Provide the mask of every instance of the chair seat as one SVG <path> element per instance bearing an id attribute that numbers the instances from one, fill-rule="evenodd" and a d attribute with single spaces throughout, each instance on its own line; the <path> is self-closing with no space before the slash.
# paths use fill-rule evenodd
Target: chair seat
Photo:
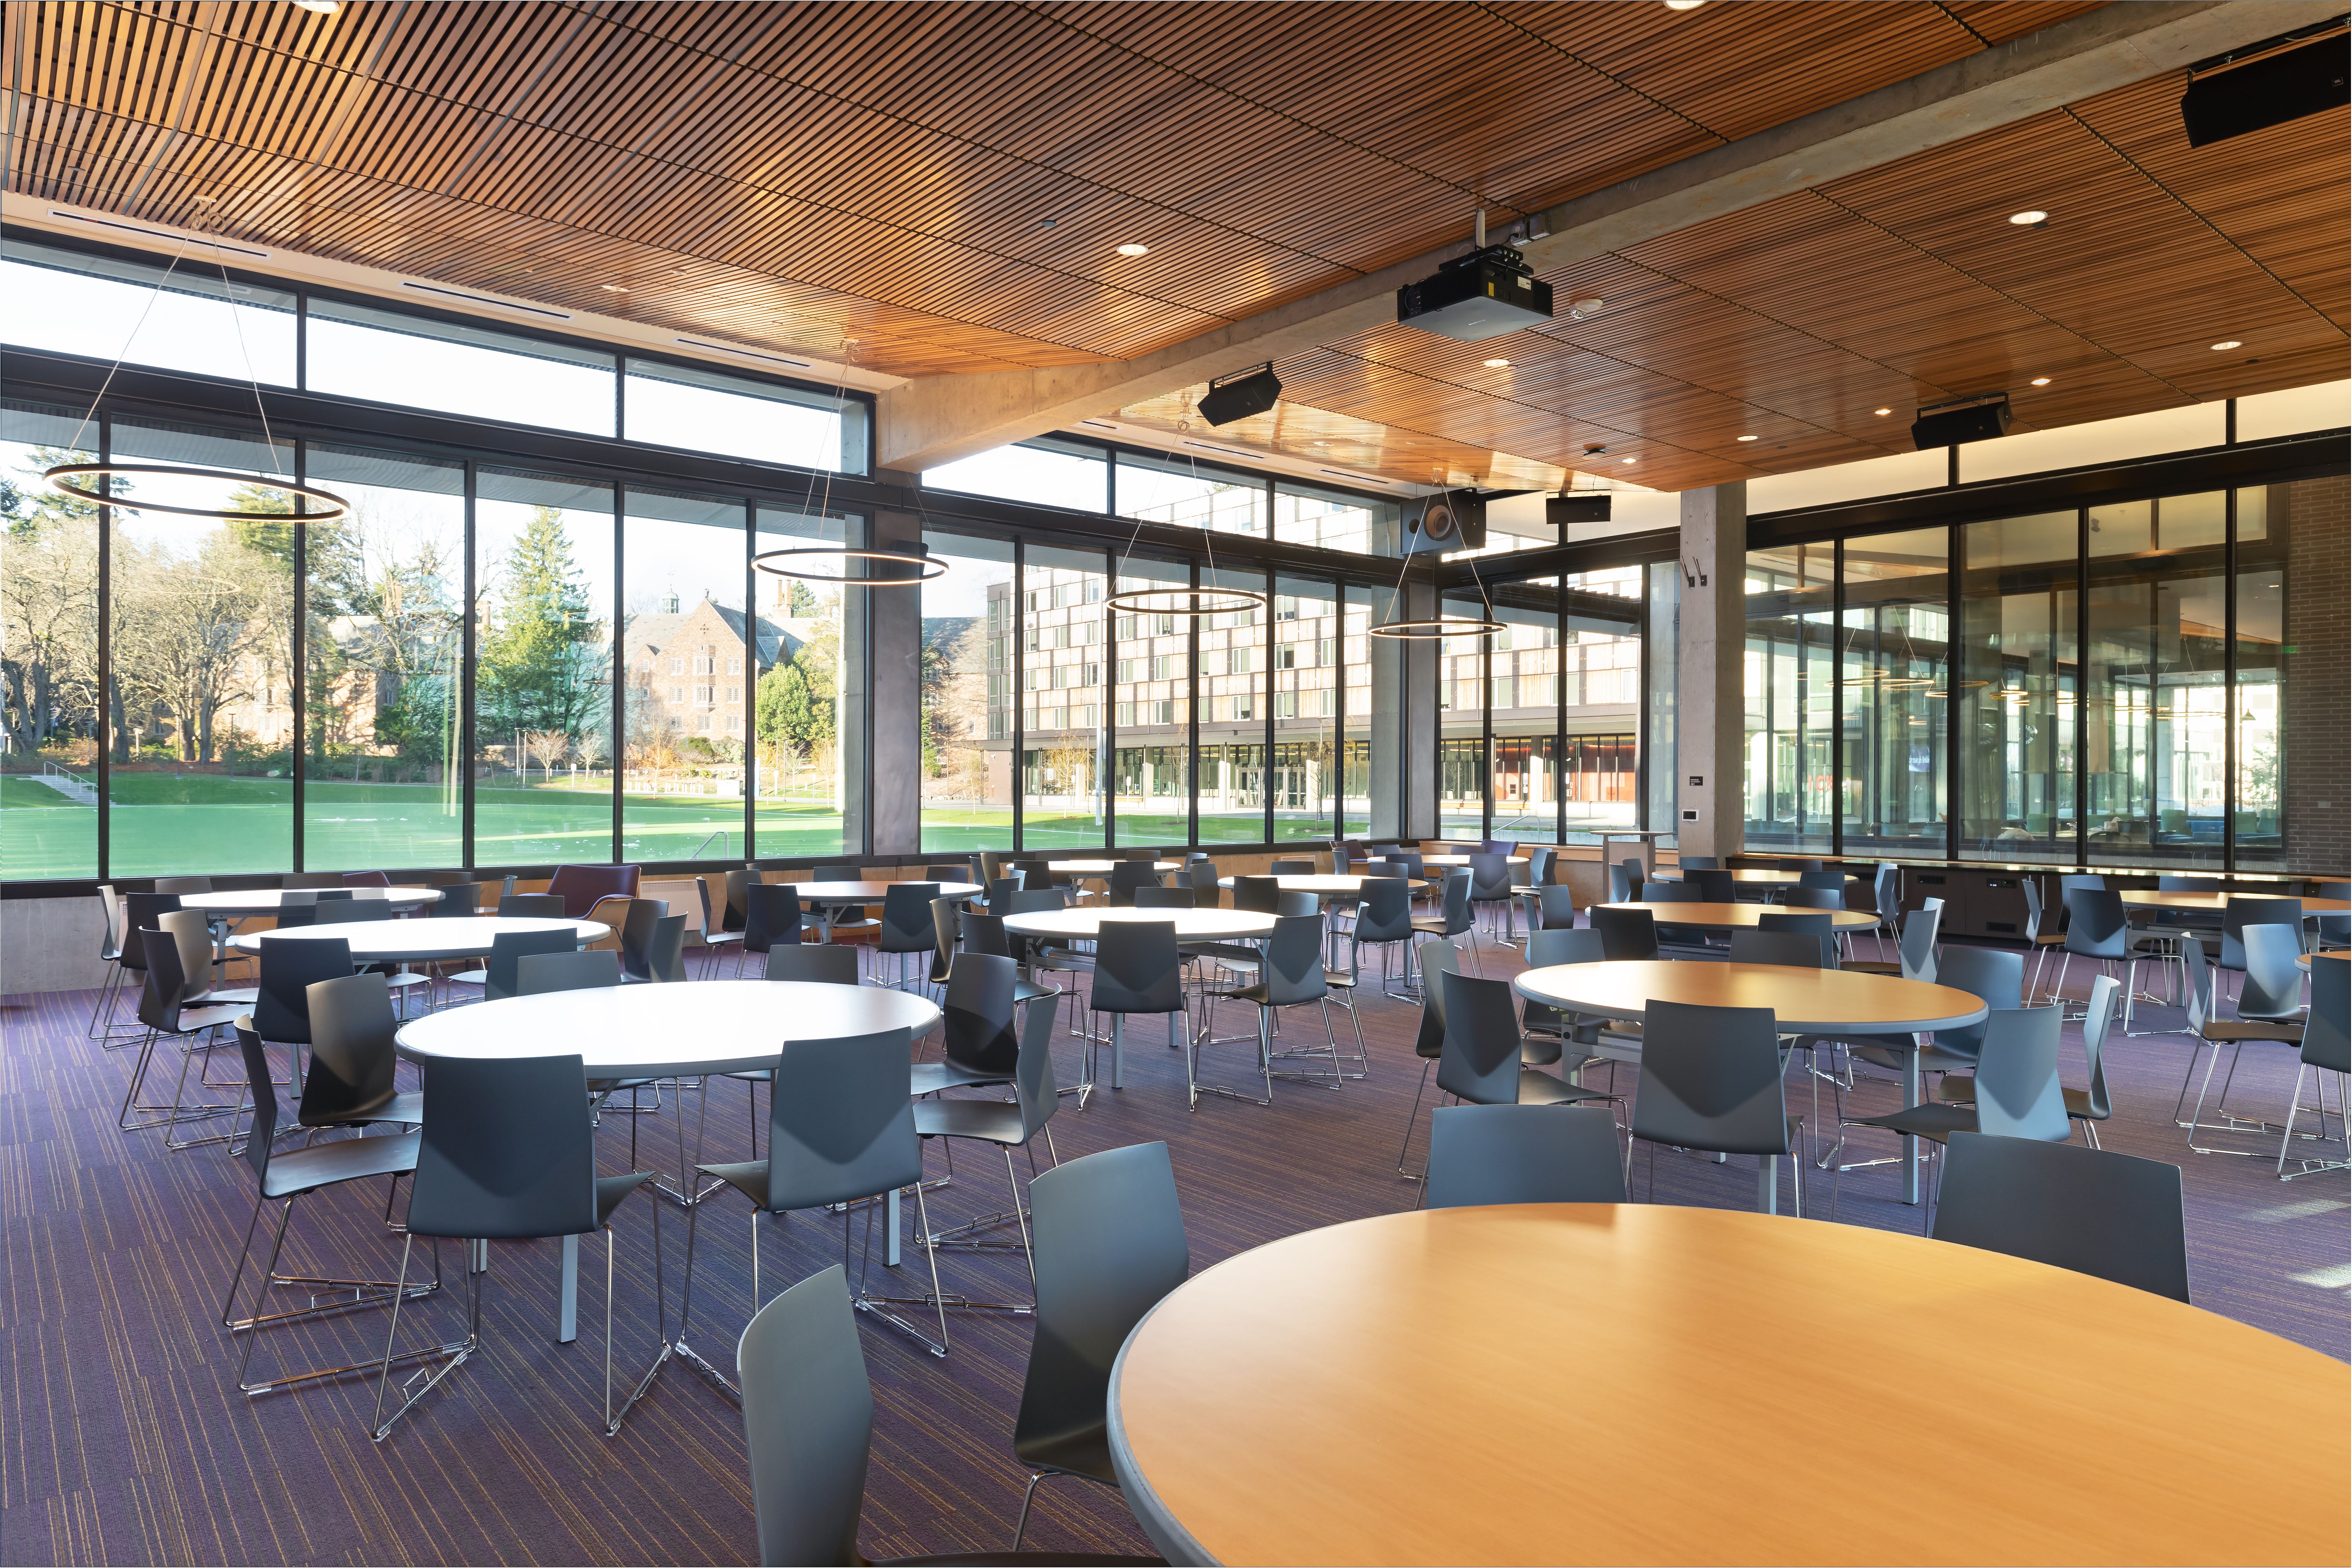
<path id="1" fill-rule="evenodd" d="M 1564 1054 L 1560 1041 L 1556 1037 L 1547 1036 L 1523 1037 L 1520 1059 L 1523 1067 L 1536 1067 L 1549 1066 L 1560 1061 Z"/>
<path id="2" fill-rule="evenodd" d="M 1441 915 L 1425 915 L 1412 918 L 1411 927 L 1414 931 L 1444 937 L 1457 934 L 1466 934 L 1466 931 L 1460 932 L 1449 931 L 1446 920 Z"/>
<path id="3" fill-rule="evenodd" d="M 1917 1051 L 1918 1068 L 1923 1072 L 1973 1072 L 1978 1065 L 1976 1058 L 1958 1056 L 1929 1047 Z M 1851 1054 L 1860 1059 L 1890 1071 L 1900 1073 L 1905 1068 L 1904 1053 L 1884 1046 L 1863 1044 L 1851 1047 Z"/>
<path id="4" fill-rule="evenodd" d="M 1058 988 L 1041 985 L 1028 981 L 1015 978 L 1013 999 L 1016 1006 L 1050 997 L 1058 998 L 1062 994 Z"/>
<path id="5" fill-rule="evenodd" d="M 600 1228 L 608 1222 L 614 1210 L 635 1191 L 654 1179 L 654 1172 L 641 1172 L 618 1176 L 596 1178 L 597 1223 Z"/>
<path id="6" fill-rule="evenodd" d="M 1974 1105 L 1976 1097 L 1975 1081 L 1973 1076 L 1951 1075 L 1945 1078 L 1939 1086 L 1938 1094 L 1944 1101 L 1957 1105 Z M 2088 1090 L 2062 1087 L 2062 1094 L 2067 1113 L 2071 1118 L 2086 1121 L 2105 1121 L 2109 1117 L 2092 1109 Z"/>
<path id="7" fill-rule="evenodd" d="M 961 1068 L 950 1061 L 917 1062 L 911 1066 L 910 1094 L 918 1097 L 936 1093 L 950 1088 L 1005 1084 L 1013 1081 L 1009 1073 L 988 1074 Z"/>
<path id="8" fill-rule="evenodd" d="M 1577 1103 L 1589 1100 L 1620 1100 L 1623 1097 L 1570 1084 L 1557 1077 L 1523 1066 L 1519 1074 L 1518 1103 L 1522 1105 L 1554 1105 Z"/>
<path id="9" fill-rule="evenodd" d="M 764 1207 L 767 1202 L 769 1188 L 769 1162 L 761 1160 L 743 1163 L 698 1165 L 698 1172 L 726 1183 L 743 1194 L 757 1206 Z"/>
<path id="10" fill-rule="evenodd" d="M 740 942 L 743 940 L 744 932 L 738 931 L 706 931 L 701 933 L 702 945 L 709 947 Z"/>
<path id="11" fill-rule="evenodd" d="M 1017 1147 L 1024 1142 L 1021 1107 L 1016 1101 L 966 1099 L 919 1100 L 913 1107 L 917 1132 L 923 1137 L 962 1137 Z"/>
<path id="12" fill-rule="evenodd" d="M 1327 969 L 1325 974 L 1327 987 L 1351 991 L 1360 983 L 1359 977 L 1350 972 Z"/>
<path id="13" fill-rule="evenodd" d="M 336 1118 L 314 1122 L 298 1121 L 299 1126 L 313 1127 L 362 1126 L 389 1123 L 415 1127 L 423 1124 L 422 1094 L 414 1092 L 394 1093 L 383 1104 L 370 1110 L 349 1113 Z"/>
<path id="14" fill-rule="evenodd" d="M 1220 942 L 1189 942 L 1179 944 L 1180 957 L 1188 960 L 1209 960 L 1255 968 L 1261 959 L 1257 949 L 1242 943 Z"/>
<path id="15" fill-rule="evenodd" d="M 245 1005 L 206 1005 L 191 1008 L 184 1007 L 179 1014 L 179 1033 L 185 1035 L 231 1023 L 248 1010 Z"/>
<path id="16" fill-rule="evenodd" d="M 1092 1424 L 1076 1432 L 1030 1439 L 1014 1445 L 1015 1458 L 1034 1468 L 1050 1470 L 1102 1481 L 1114 1486 L 1118 1484 L 1108 1447 L 1107 1422 Z"/>
<path id="17" fill-rule="evenodd" d="M 258 1001 L 258 990 L 254 988 L 215 989 L 193 1000 L 205 1006 L 219 1005 L 235 1005 L 249 1007 Z"/>
<path id="18" fill-rule="evenodd" d="M 477 969 L 460 973 L 447 977 L 448 983 L 468 984 L 486 987 L 488 978 L 487 969 Z"/>
<path id="19" fill-rule="evenodd" d="M 262 1196 L 275 1201 L 340 1183 L 414 1172 L 421 1145 L 421 1133 L 412 1131 L 390 1136 L 365 1136 L 284 1150 L 270 1157 Z"/>
<path id="20" fill-rule="evenodd" d="M 1928 1139 L 1940 1144 L 1947 1142 L 1953 1132 L 1977 1131 L 1978 1120 L 1974 1105 L 1953 1105 L 1929 1102 L 1877 1117 L 1853 1119 L 1848 1125 L 1869 1126 Z"/>
<path id="21" fill-rule="evenodd" d="M 2300 1045 L 2305 1037 L 2302 1026 L 2259 1020 L 2233 1019 L 2208 1021 L 2202 1036 L 2208 1041 L 2217 1043 L 2236 1043 L 2265 1041 Z"/>

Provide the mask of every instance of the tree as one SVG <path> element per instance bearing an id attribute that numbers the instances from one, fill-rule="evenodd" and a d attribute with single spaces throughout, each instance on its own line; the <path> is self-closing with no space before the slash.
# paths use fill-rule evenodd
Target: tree
<path id="1" fill-rule="evenodd" d="M 578 743 L 602 734 L 600 721 L 609 704 L 609 664 L 601 652 L 604 625 L 593 616 L 586 587 L 573 561 L 562 514 L 555 508 L 539 507 L 499 567 L 493 610 L 479 644 L 477 690 L 486 739 L 520 731 L 560 732 Z"/>
<path id="2" fill-rule="evenodd" d="M 814 594 L 805 582 L 793 578 L 788 583 L 786 614 L 793 617 L 810 617 L 819 614 L 819 605 Z"/>
<path id="3" fill-rule="evenodd" d="M 551 778 L 552 767 L 563 762 L 572 750 L 571 735 L 562 731 L 526 731 L 520 738 L 527 757 L 538 760 L 542 767 L 543 782 Z"/>
<path id="4" fill-rule="evenodd" d="M 835 740 L 835 702 L 829 693 L 821 694 L 810 679 L 802 655 L 787 658 L 771 668 L 760 680 L 755 723 L 760 742 L 789 747 L 803 758 L 812 757 Z"/>
<path id="5" fill-rule="evenodd" d="M 12 748 L 38 750 L 63 733 L 94 737 L 99 717 L 97 667 L 97 507 L 47 490 L 37 483 L 38 472 L 54 463 L 78 459 L 83 455 L 37 447 L 32 450 L 25 486 L 0 480 L 0 726 Z"/>

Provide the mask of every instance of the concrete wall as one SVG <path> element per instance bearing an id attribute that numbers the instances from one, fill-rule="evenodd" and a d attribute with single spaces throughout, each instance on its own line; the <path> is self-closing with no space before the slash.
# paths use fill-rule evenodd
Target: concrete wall
<path id="1" fill-rule="evenodd" d="M 91 988 L 102 984 L 109 967 L 98 958 L 104 922 L 99 900 L 94 895 L 81 898 L 21 899 L 0 900 L 0 994 L 12 994 Z"/>

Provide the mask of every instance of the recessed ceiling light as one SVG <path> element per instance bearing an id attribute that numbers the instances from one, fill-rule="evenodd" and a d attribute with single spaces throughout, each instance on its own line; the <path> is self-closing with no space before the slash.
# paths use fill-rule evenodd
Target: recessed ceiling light
<path id="1" fill-rule="evenodd" d="M 1638 460 L 1633 457 L 1627 457 L 1622 459 L 1622 464 L 1630 465 L 1634 463 Z"/>
<path id="2" fill-rule="evenodd" d="M 1310 443 L 1313 447 L 1327 447 L 1330 446 L 1329 442 L 1326 440 L 1315 440 Z"/>
<path id="3" fill-rule="evenodd" d="M 2036 386 L 2045 386 L 2051 384 L 2052 378 L 2045 376 L 2032 379 L 2031 384 Z"/>
<path id="4" fill-rule="evenodd" d="M 1753 442 L 1758 440 L 1759 437 L 1752 435 L 1744 435 L 1736 438 L 1740 442 Z"/>
<path id="5" fill-rule="evenodd" d="M 1690 11 L 1698 8 L 1706 0 L 1664 0 L 1667 8 L 1675 11 Z"/>
<path id="6" fill-rule="evenodd" d="M 1149 247 L 1143 244 L 1129 242 L 1116 247 L 1118 254 L 1127 257 L 1140 257 L 1149 253 Z"/>
<path id="7" fill-rule="evenodd" d="M 313 13 L 331 16 L 336 14 L 340 7 L 340 0 L 294 0 L 294 4 L 299 8 Z"/>
<path id="8" fill-rule="evenodd" d="M 2013 225 L 2022 226 L 2038 226 L 2047 223 L 2050 214 L 2040 210 L 2025 210 L 2011 215 L 2008 221 Z"/>
<path id="9" fill-rule="evenodd" d="M 2211 349 L 2218 352 L 2232 350 L 2242 347 L 2242 343 L 2236 340 L 2225 340 L 2212 344 Z"/>
<path id="10" fill-rule="evenodd" d="M 1507 368 L 1511 363 L 1507 358 L 1489 358 L 1483 362 L 1486 368 Z"/>
<path id="11" fill-rule="evenodd" d="M 599 286 L 603 290 L 619 293 L 625 293 L 629 291 L 626 287 L 609 283 L 605 283 Z"/>
<path id="12" fill-rule="evenodd" d="M 1885 416 L 1890 415 L 1893 410 L 1889 407 L 1880 407 L 1874 410 L 1874 416 Z"/>

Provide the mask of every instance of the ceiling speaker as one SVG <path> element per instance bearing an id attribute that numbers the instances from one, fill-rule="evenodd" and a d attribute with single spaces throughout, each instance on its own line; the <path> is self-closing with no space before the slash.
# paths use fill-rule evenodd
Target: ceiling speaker
<path id="1" fill-rule="evenodd" d="M 1443 491 L 1417 502 L 1407 502 L 1402 510 L 1403 544 L 1402 554 L 1409 556 L 1478 549 L 1486 543 L 1486 502 L 1473 490 Z"/>
<path id="2" fill-rule="evenodd" d="M 2008 432 L 2012 414 L 2005 393 L 1920 409 L 1910 430 L 1916 448 L 1922 450 L 1999 437 Z"/>
<path id="3" fill-rule="evenodd" d="M 2197 148 L 2346 105 L 2352 98 L 2347 89 L 2347 66 L 2352 66 L 2352 34 L 2342 34 L 2207 75 L 2192 77 L 2179 106 L 2189 145 Z"/>
<path id="4" fill-rule="evenodd" d="M 1203 419 L 1213 426 L 1228 424 L 1272 409 L 1280 395 L 1281 385 L 1269 362 L 1255 369 L 1212 381 L 1208 391 L 1197 405 Z"/>

